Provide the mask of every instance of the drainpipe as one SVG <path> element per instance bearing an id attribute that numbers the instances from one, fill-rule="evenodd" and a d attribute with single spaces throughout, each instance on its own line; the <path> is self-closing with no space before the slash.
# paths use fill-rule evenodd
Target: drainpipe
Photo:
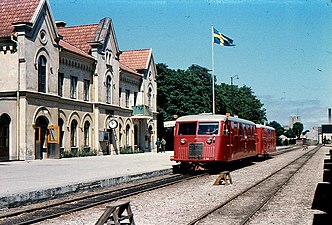
<path id="1" fill-rule="evenodd" d="M 17 47 L 18 59 L 18 64 L 17 81 L 16 100 L 16 128 L 17 132 L 16 137 L 16 141 L 17 157 L 19 161 L 20 159 L 20 98 L 19 94 L 20 88 L 20 55 L 19 42 L 15 40 L 13 35 L 11 35 L 11 41 L 15 43 L 16 43 Z"/>

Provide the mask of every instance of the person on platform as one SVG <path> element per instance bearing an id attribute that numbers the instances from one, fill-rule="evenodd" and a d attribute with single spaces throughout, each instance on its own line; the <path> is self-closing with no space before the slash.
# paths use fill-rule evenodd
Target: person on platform
<path id="1" fill-rule="evenodd" d="M 161 141 L 161 152 L 164 152 L 165 154 L 166 139 L 165 141 L 164 136 Z"/>
<path id="2" fill-rule="evenodd" d="M 156 142 L 157 148 L 157 153 L 160 152 L 161 152 L 161 142 L 158 137 Z"/>

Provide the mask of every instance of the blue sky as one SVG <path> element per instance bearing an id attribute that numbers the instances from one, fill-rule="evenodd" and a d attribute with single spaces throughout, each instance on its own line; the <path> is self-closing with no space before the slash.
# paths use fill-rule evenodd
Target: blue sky
<path id="1" fill-rule="evenodd" d="M 269 121 L 275 120 L 284 125 L 288 124 L 288 117 L 292 115 L 298 115 L 302 117 L 302 121 L 307 129 L 314 125 L 319 125 L 327 122 L 327 109 L 332 106 L 332 2 L 328 0 L 314 0 L 310 1 L 296 0 L 157 0 L 49 0 L 55 19 L 65 21 L 68 26 L 95 23 L 104 17 L 112 18 L 118 43 L 121 50 L 133 49 L 152 48 L 156 63 L 164 63 L 174 69 L 187 69 L 192 63 L 211 69 L 211 25 L 224 34 L 234 40 L 236 47 L 224 47 L 214 44 L 214 59 L 217 82 L 230 83 L 230 76 L 238 75 L 239 79 L 233 81 L 237 86 L 245 85 L 251 87 L 257 97 L 264 103 Z"/>

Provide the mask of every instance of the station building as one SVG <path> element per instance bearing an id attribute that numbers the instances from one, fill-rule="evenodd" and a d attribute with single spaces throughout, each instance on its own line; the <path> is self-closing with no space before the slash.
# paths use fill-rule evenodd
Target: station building
<path id="1" fill-rule="evenodd" d="M 125 150 L 130 152 L 145 151 L 155 151 L 157 116 L 156 98 L 157 94 L 156 75 L 156 67 L 151 49 L 120 51 L 111 18 L 104 18 L 95 24 L 66 27 L 65 22 L 55 22 L 48 0 L 1 0 L 0 5 L 0 128 L 0 161 L 7 160 L 26 160 L 48 158 L 59 158 L 64 154 L 83 152 L 93 152 L 98 155 L 113 154 L 120 154 Z"/>

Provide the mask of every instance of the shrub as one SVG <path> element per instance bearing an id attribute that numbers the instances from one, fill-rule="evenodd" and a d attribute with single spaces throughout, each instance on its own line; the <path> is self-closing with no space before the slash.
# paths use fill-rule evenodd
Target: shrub
<path id="1" fill-rule="evenodd" d="M 70 152 L 65 150 L 61 151 L 61 158 L 67 158 L 78 157 L 95 156 L 97 155 L 97 150 L 91 150 L 90 147 L 81 147 L 80 149 L 76 148 L 71 148 Z"/>

